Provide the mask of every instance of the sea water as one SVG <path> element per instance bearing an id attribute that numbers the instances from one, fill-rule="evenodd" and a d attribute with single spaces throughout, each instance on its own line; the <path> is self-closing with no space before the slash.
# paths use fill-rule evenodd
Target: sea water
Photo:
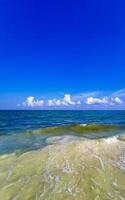
<path id="1" fill-rule="evenodd" d="M 0 199 L 5 200 L 29 200 L 35 199 L 44 200 L 96 200 L 100 199 L 101 200 L 121 200 L 125 199 L 125 111 L 0 111 Z"/>

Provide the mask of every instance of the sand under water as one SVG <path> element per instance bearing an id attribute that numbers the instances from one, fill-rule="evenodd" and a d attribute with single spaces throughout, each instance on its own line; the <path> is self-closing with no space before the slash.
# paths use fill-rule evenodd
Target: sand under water
<path id="1" fill-rule="evenodd" d="M 125 137 L 122 132 L 124 127 L 120 127 L 108 125 L 89 125 L 81 124 L 77 125 L 58 127 L 53 127 L 45 129 L 41 129 L 23 133 L 22 136 L 18 135 L 20 141 L 23 137 L 23 140 L 31 138 L 35 136 L 39 138 L 40 137 L 44 138 L 45 145 L 41 145 L 41 148 L 33 148 L 30 150 L 21 150 L 0 154 L 0 199 L 3 200 L 124 200 L 125 198 Z"/>

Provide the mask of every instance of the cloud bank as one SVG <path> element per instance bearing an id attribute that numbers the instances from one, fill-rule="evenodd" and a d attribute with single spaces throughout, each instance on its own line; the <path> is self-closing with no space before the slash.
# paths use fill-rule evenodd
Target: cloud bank
<path id="1" fill-rule="evenodd" d="M 122 104 L 122 100 L 118 97 L 116 97 L 112 98 L 114 97 L 110 98 L 106 97 L 100 98 L 88 97 L 86 101 L 86 104 L 90 105 L 101 104 L 106 104 L 113 105 Z"/>
<path id="2" fill-rule="evenodd" d="M 71 95 L 69 94 L 65 94 L 63 99 L 62 100 L 58 99 L 52 99 L 48 100 L 48 106 L 63 106 L 76 105 L 80 105 L 81 103 L 82 102 L 78 101 L 77 102 L 72 100 L 71 97 Z"/>
<path id="3" fill-rule="evenodd" d="M 78 94 L 71 96 L 71 94 L 64 94 L 64 95 L 61 99 L 60 97 L 54 98 L 39 99 L 35 98 L 34 96 L 30 96 L 26 98 L 26 99 L 23 103 L 19 104 L 18 103 L 18 107 L 29 108 L 34 109 L 36 108 L 45 109 L 43 108 L 48 109 L 51 107 L 56 109 L 57 108 L 63 108 L 68 107 L 72 109 L 72 108 L 81 109 L 92 109 L 92 106 L 96 105 L 97 106 L 93 108 L 101 109 L 106 108 L 108 109 L 117 108 L 115 109 L 124 108 L 124 99 L 125 101 L 124 95 L 125 89 L 121 89 L 123 90 L 120 90 L 110 94 L 110 95 L 105 96 L 104 93 L 100 92 L 90 92 Z M 118 95 L 119 93 L 119 97 Z"/>
<path id="4" fill-rule="evenodd" d="M 23 102 L 23 106 L 26 107 L 32 108 L 39 107 L 43 107 L 44 105 L 44 100 L 39 100 L 34 98 L 36 97 L 31 96 L 30 97 L 26 97 L 28 98 Z"/>
<path id="5" fill-rule="evenodd" d="M 45 103 L 45 101 L 41 99 L 39 100 L 32 96 L 27 97 L 25 101 L 21 104 L 16 105 L 19 107 L 22 106 L 26 108 L 26 107 L 29 108 L 43 108 L 45 106 L 51 107 L 66 106 L 73 106 L 80 105 L 81 103 L 81 101 L 80 100 L 76 101 L 73 101 L 70 94 L 65 94 L 63 98 L 61 99 L 55 99 L 57 98 L 47 100 Z"/>

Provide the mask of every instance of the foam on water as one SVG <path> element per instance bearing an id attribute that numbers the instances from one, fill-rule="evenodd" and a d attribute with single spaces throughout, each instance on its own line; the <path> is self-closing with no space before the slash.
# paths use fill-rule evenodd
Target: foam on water
<path id="1" fill-rule="evenodd" d="M 49 145 L 44 148 L 40 150 L 27 152 L 19 156 L 15 154 L 11 154 L 6 156 L 0 156 L 0 198 L 3 200 L 17 199 L 18 200 L 32 200 L 36 199 L 43 200 L 85 200 L 93 200 L 97 199 L 106 200 L 116 200 L 125 199 L 125 191 L 124 187 L 125 183 L 125 171 L 123 170 L 123 152 L 125 152 L 125 142 L 113 139 L 111 143 L 107 142 L 109 139 L 91 140 L 81 140 L 74 137 L 68 136 L 63 136 L 59 137 L 52 137 L 52 139 L 48 140 Z M 119 165 L 120 161 L 122 165 Z"/>
<path id="2" fill-rule="evenodd" d="M 112 137 L 106 138 L 105 140 L 107 144 L 111 144 L 117 142 L 118 136 L 114 136 Z"/>
<path id="3" fill-rule="evenodd" d="M 46 139 L 46 143 L 49 144 L 60 144 L 63 143 L 61 144 L 69 143 L 75 141 L 83 141 L 86 139 L 82 137 L 73 136 L 69 135 L 64 135 L 66 136 L 57 136 L 49 137 Z"/>
<path id="4" fill-rule="evenodd" d="M 84 126 L 83 127 L 87 126 L 87 124 L 80 124 L 80 126 Z"/>
<path id="5" fill-rule="evenodd" d="M 124 122 L 125 116 L 125 112 L 107 112 L 103 111 L 99 112 L 79 112 L 69 111 L 65 112 L 61 111 L 45 112 L 39 111 L 23 112 L 13 112 L 2 112 L 0 119 L 1 126 L 0 131 L 0 195 L 0 199 L 5 200 L 77 200 L 121 200 L 125 199 L 125 141 L 123 133 L 125 129 Z"/>

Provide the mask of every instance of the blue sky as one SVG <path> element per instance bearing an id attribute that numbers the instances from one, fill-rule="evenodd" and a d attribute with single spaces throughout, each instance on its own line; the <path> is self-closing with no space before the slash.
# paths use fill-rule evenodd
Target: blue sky
<path id="1" fill-rule="evenodd" d="M 31 109 L 42 109 L 46 108 L 55 109 L 59 108 L 82 109 L 124 109 L 125 87 L 125 36 L 125 11 L 124 13 L 125 3 L 123 0 L 117 1 L 104 0 L 87 1 L 70 1 L 47 1 L 23 0 L 19 1 L 11 0 L 0 1 L 0 109 Z M 33 102 L 35 106 L 27 106 L 27 97 L 34 97 Z M 87 104 L 89 98 L 93 97 L 91 104 Z M 63 105 L 66 97 L 68 100 L 67 105 Z M 54 105 L 48 106 L 51 99 Z M 114 102 L 117 96 L 120 102 Z M 45 102 L 39 105 L 40 100 Z"/>

